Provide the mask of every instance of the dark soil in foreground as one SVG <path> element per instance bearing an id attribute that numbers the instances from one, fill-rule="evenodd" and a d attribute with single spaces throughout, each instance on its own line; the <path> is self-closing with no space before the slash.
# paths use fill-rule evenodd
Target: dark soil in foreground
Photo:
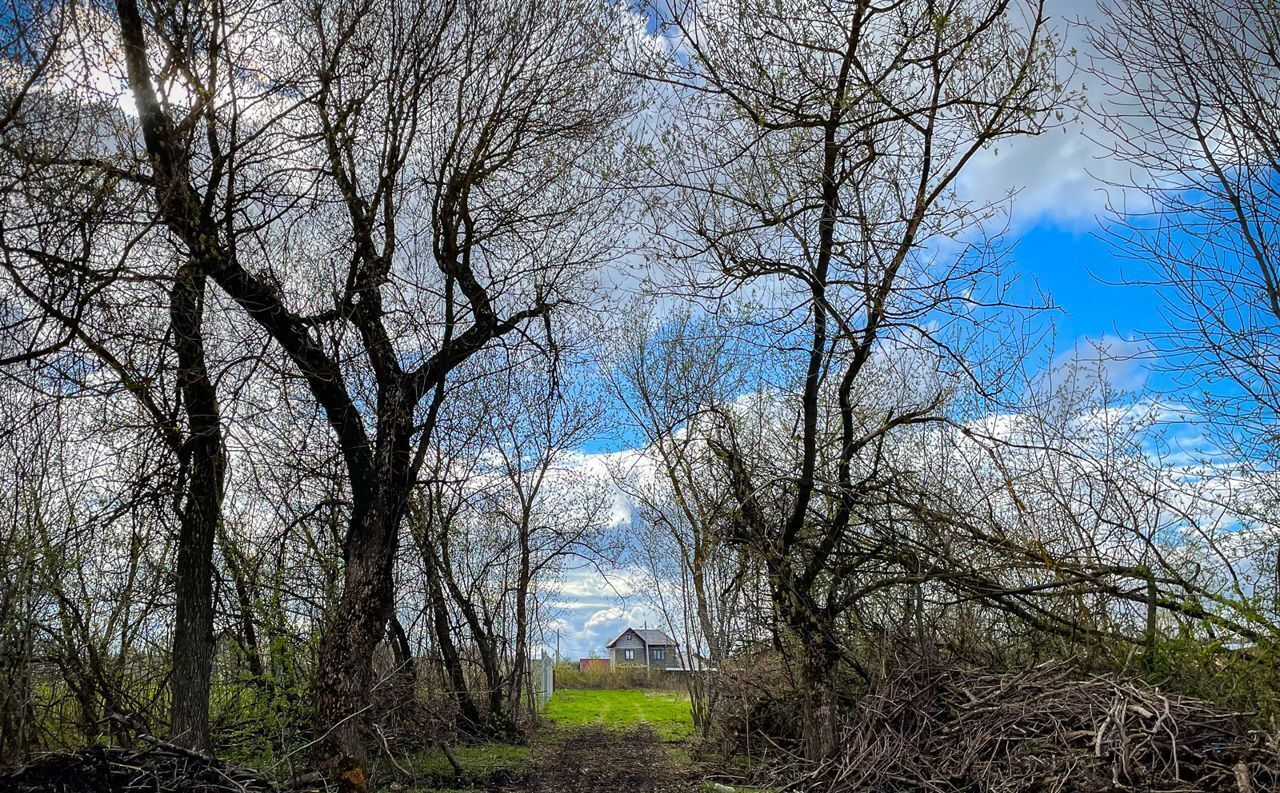
<path id="1" fill-rule="evenodd" d="M 698 783 L 691 776 L 689 770 L 676 763 L 653 729 L 645 725 L 625 731 L 609 731 L 597 726 L 585 727 L 552 744 L 547 744 L 539 751 L 525 789 L 539 793 L 580 793 L 603 791 L 618 793 L 686 793 L 698 790 Z"/>

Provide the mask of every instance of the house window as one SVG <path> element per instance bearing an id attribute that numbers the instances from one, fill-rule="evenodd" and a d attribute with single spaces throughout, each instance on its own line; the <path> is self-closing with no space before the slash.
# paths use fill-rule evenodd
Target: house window
<path id="1" fill-rule="evenodd" d="M 635 659 L 635 649 L 625 649 L 623 652 L 623 656 L 624 660 L 630 661 Z"/>
<path id="2" fill-rule="evenodd" d="M 665 656 L 665 648 L 653 648 L 651 651 L 651 660 L 656 661 L 660 661 L 664 660 Z"/>

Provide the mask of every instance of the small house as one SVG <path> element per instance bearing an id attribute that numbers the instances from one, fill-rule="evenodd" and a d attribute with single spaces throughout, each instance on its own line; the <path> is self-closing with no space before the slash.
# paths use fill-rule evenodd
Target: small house
<path id="1" fill-rule="evenodd" d="M 652 669 L 663 670 L 680 666 L 679 646 L 676 641 L 660 630 L 652 629 L 637 629 L 628 627 L 623 633 L 606 645 L 610 655 L 610 664 L 612 669 L 628 666 L 640 666 Z"/>
<path id="2" fill-rule="evenodd" d="M 610 664 L 610 659 L 606 658 L 598 658 L 592 657 L 590 658 L 583 658 L 579 659 L 579 670 L 582 672 L 597 670 L 608 671 Z"/>

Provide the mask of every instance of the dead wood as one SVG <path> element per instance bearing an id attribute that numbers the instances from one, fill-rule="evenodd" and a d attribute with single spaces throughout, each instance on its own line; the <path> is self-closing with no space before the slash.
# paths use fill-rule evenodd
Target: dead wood
<path id="1" fill-rule="evenodd" d="M 844 727 L 837 751 L 822 763 L 791 763 L 780 791 L 906 791 L 996 793 L 1127 791 L 1174 792 L 1280 790 L 1280 758 L 1267 735 L 1254 729 L 1252 714 L 1229 711 L 1134 680 L 1114 675 L 1081 676 L 1063 665 L 1052 664 L 1004 674 L 957 669 L 911 669 L 861 698 Z"/>
<path id="2" fill-rule="evenodd" d="M 92 746 L 75 751 L 46 754 L 12 772 L 0 775 L 0 793 L 113 793 L 117 791 L 150 791 L 154 793 L 275 793 L 296 788 L 281 787 L 257 772 L 221 762 L 212 757 L 155 737 L 127 718 L 114 714 L 108 718 L 133 732 L 140 747 Z"/>

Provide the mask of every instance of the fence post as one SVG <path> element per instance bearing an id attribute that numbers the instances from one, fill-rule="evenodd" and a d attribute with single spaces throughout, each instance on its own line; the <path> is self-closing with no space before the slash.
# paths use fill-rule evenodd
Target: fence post
<path id="1" fill-rule="evenodd" d="M 548 657 L 544 649 L 542 654 L 540 674 L 541 678 L 540 703 L 544 708 L 554 693 L 554 671 L 555 667 Z"/>

